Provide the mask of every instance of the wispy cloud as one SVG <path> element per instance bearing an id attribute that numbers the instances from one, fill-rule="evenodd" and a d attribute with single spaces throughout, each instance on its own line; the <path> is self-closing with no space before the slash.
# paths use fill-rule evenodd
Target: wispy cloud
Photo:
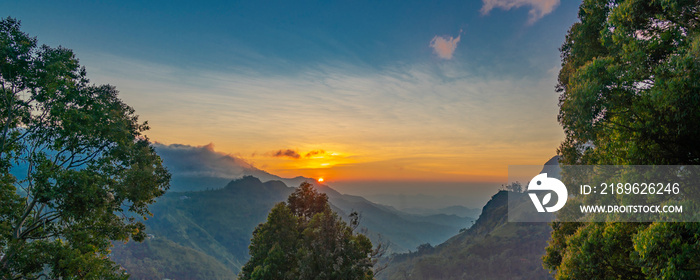
<path id="1" fill-rule="evenodd" d="M 278 152 L 279 146 L 293 147 L 297 151 L 313 151 L 322 146 L 325 151 L 346 151 L 359 148 L 396 147 L 397 143 L 458 139 L 464 144 L 501 139 L 506 139 L 512 128 L 546 118 L 560 132 L 556 121 L 557 101 L 551 85 L 556 83 L 555 73 L 545 80 L 486 77 L 470 75 L 465 69 L 435 68 L 428 65 L 413 65 L 376 70 L 372 69 L 359 69 L 350 65 L 322 66 L 314 70 L 308 70 L 289 76 L 242 75 L 201 70 L 194 72 L 179 70 L 171 77 L 155 76 L 162 72 L 156 65 L 140 66 L 141 62 L 112 56 L 108 61 L 93 61 L 107 69 L 132 69 L 129 73 L 96 71 L 89 74 L 98 82 L 115 84 L 127 104 L 134 104 L 136 111 L 153 127 L 149 134 L 154 140 L 169 143 L 200 143 L 217 142 L 219 149 L 247 153 L 257 150 Z M 527 130 L 534 136 L 541 132 L 539 126 Z M 235 141 L 223 139 L 235 137 Z"/>
<path id="2" fill-rule="evenodd" d="M 430 42 L 430 46 L 439 57 L 447 60 L 452 59 L 454 53 L 457 46 L 461 39 L 461 34 L 455 38 L 450 36 L 450 37 L 435 36 Z"/>
<path id="3" fill-rule="evenodd" d="M 552 12 L 559 4 L 561 0 L 483 0 L 483 5 L 481 11 L 482 14 L 488 14 L 493 8 L 500 8 L 504 10 L 509 10 L 513 8 L 518 8 L 526 6 L 530 7 L 529 14 L 528 24 L 532 24 L 546 15 Z"/>
<path id="4" fill-rule="evenodd" d="M 355 156 L 352 161 L 357 163 L 413 156 L 413 166 L 418 165 L 429 157 L 446 164 L 434 168 L 459 173 L 470 162 L 489 160 L 485 168 L 494 166 L 490 159 L 513 158 L 527 149 L 528 156 L 549 155 L 562 139 L 562 132 L 556 120 L 557 98 L 552 86 L 556 81 L 556 72 L 544 79 L 520 78 L 475 75 L 471 69 L 461 65 L 432 65 L 418 64 L 372 69 L 338 63 L 303 70 L 293 75 L 277 76 L 197 70 L 177 69 L 116 57 L 102 55 L 85 66 L 97 65 L 103 68 L 89 73 L 97 83 L 113 83 L 121 92 L 121 96 L 127 104 L 132 104 L 144 120 L 148 120 L 152 128 L 147 134 L 151 139 L 165 143 L 203 143 L 216 142 L 219 150 L 249 155 L 256 153 L 262 155 L 245 159 L 281 176 L 298 176 L 298 165 L 308 162 L 321 165 L 321 160 L 309 161 L 321 155 L 313 152 L 332 151 Z M 465 161 L 447 161 L 440 155 L 456 155 Z M 296 160 L 281 160 L 271 155 L 279 153 L 282 157 Z M 520 152 L 510 150 L 515 142 Z M 171 76 L 161 75 L 170 70 Z M 200 150 L 212 150 L 201 146 Z"/>
<path id="5" fill-rule="evenodd" d="M 275 157 L 286 157 L 294 159 L 298 159 L 301 158 L 301 155 L 297 152 L 293 150 L 289 149 L 282 149 L 284 150 L 279 150 L 275 152 L 272 153 L 272 156 Z"/>

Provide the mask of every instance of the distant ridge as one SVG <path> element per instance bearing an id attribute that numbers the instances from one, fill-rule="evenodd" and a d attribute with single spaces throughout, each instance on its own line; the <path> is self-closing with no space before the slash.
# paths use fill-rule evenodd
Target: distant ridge
<path id="1" fill-rule="evenodd" d="M 561 168 L 559 164 L 560 156 L 557 155 L 548 160 L 544 165 L 540 173 L 547 173 L 549 177 L 560 178 Z"/>
<path id="2" fill-rule="evenodd" d="M 461 217 L 478 217 L 482 209 L 470 208 L 459 205 L 454 205 L 438 209 L 434 209 L 417 207 L 413 207 L 401 209 L 400 210 L 407 213 L 426 216 L 431 215 L 443 214 L 454 215 Z"/>
<path id="3" fill-rule="evenodd" d="M 161 249 L 142 249 L 140 243 L 116 248 L 115 254 L 121 256 L 134 256 L 122 250 L 136 250 L 145 254 L 137 257 L 131 257 L 128 262 L 133 270 L 140 263 L 144 263 L 162 250 L 174 251 L 183 251 L 179 246 L 195 250 L 211 257 L 235 273 L 239 272 L 241 267 L 248 259 L 248 247 L 253 231 L 258 224 L 265 221 L 268 213 L 274 204 L 285 200 L 295 190 L 279 180 L 262 181 L 255 176 L 245 175 L 240 178 L 230 181 L 224 187 L 202 191 L 168 192 L 150 207 L 154 216 L 146 222 L 148 233 L 160 240 L 172 241 L 173 243 L 159 243 Z M 360 228 L 367 228 L 367 233 L 373 241 L 389 241 L 390 252 L 404 252 L 414 248 L 423 243 L 437 244 L 443 242 L 463 228 L 469 226 L 474 218 L 451 215 L 418 216 L 402 212 L 386 206 L 375 204 L 361 197 L 341 194 L 328 186 L 311 181 L 317 190 L 328 195 L 332 209 L 342 217 L 346 217 L 354 210 L 360 214 Z"/>
<path id="4" fill-rule="evenodd" d="M 422 247 L 416 252 L 405 254 L 396 255 L 383 273 L 376 278 L 382 280 L 406 279 L 553 279 L 541 264 L 541 257 L 544 253 L 544 249 L 551 233 L 551 227 L 546 223 L 507 223 L 508 195 L 514 195 L 519 196 L 523 203 L 529 203 L 529 197 L 521 193 L 509 193 L 505 191 L 498 191 L 483 208 L 481 216 L 477 219 L 472 227 L 458 234 L 447 241 L 435 247 Z"/>
<path id="5" fill-rule="evenodd" d="M 223 154 L 215 151 L 212 144 L 201 146 L 195 146 L 176 144 L 167 145 L 156 143 L 154 146 L 158 154 L 163 160 L 164 164 L 172 174 L 171 187 L 170 191 L 196 191 L 218 189 L 226 185 L 232 180 L 238 179 L 248 175 L 258 178 L 264 182 L 275 180 L 283 182 L 289 186 L 297 186 L 303 182 L 316 180 L 300 176 L 292 178 L 285 178 L 277 176 L 257 168 L 246 161 L 233 155 Z"/>
<path id="6" fill-rule="evenodd" d="M 306 181 L 328 196 L 332 207 L 343 218 L 354 210 L 361 214 L 361 227 L 365 227 L 369 236 L 376 242 L 379 235 L 390 241 L 393 253 L 419 250 L 413 253 L 396 255 L 390 267 L 378 279 L 405 279 L 392 277 L 398 273 L 408 272 L 415 276 L 408 279 L 469 279 L 464 275 L 480 275 L 484 278 L 506 279 L 528 279 L 517 276 L 534 276 L 539 279 L 548 277 L 539 264 L 539 257 L 550 232 L 548 224 L 507 224 L 507 194 L 499 191 L 482 209 L 479 219 L 454 215 L 418 215 L 404 212 L 391 207 L 373 203 L 362 197 L 342 194 L 330 187 L 306 177 L 282 178 L 259 169 L 236 157 L 217 153 L 210 147 L 197 147 L 177 145 L 160 145 L 164 161 L 175 177 L 174 187 L 150 207 L 155 216 L 147 221 L 148 232 L 156 239 L 164 240 L 162 250 L 181 251 L 194 250 L 211 257 L 236 274 L 248 258 L 248 246 L 254 228 L 263 221 L 274 204 L 285 200 L 295 187 Z M 536 265 L 527 262 L 511 263 L 511 268 L 503 269 L 504 264 L 513 260 L 513 256 L 537 260 Z M 542 169 L 553 173 L 558 167 L 558 157 L 554 157 Z M 155 254 L 160 251 L 122 247 Z M 459 213 L 466 209 L 462 207 L 451 209 Z M 143 254 L 141 261 L 151 257 Z M 130 264 L 139 264 L 138 259 Z M 441 244 L 433 247 L 429 244 Z"/>
<path id="7" fill-rule="evenodd" d="M 408 279 L 535 279 L 553 279 L 549 272 L 542 267 L 541 258 L 551 234 L 552 229 L 548 223 L 509 223 L 508 219 L 509 195 L 516 203 L 510 205 L 517 209 L 532 208 L 530 198 L 524 193 L 510 192 L 502 190 L 493 195 L 483 208 L 481 214 L 472 227 L 459 233 L 438 246 L 421 246 L 417 252 L 395 255 L 384 272 L 376 278 L 381 280 Z M 542 172 L 557 174 L 559 157 L 552 157 L 543 167 Z"/>

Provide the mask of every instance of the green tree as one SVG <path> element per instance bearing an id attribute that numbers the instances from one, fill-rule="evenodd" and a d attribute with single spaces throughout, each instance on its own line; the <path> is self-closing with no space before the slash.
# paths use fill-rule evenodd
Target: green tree
<path id="1" fill-rule="evenodd" d="M 373 267 L 378 250 L 373 250 L 373 245 L 365 235 L 353 233 L 357 223 L 357 215 L 351 215 L 352 219 L 350 226 L 344 222 L 329 206 L 326 195 L 319 193 L 308 183 L 302 183 L 298 189 L 289 196 L 287 203 L 279 203 L 271 210 L 266 222 L 259 225 L 254 231 L 250 247 L 250 259 L 243 267 L 239 279 L 373 279 Z"/>
<path id="2" fill-rule="evenodd" d="M 584 0 L 580 7 L 578 16 L 581 21 L 571 26 L 561 49 L 562 63 L 557 89 L 561 93 L 559 120 L 564 129 L 566 137 L 558 150 L 563 164 L 604 165 L 647 165 L 652 164 L 691 165 L 700 163 L 700 78 L 700 5 L 697 1 L 681 0 Z M 570 223 L 554 222 L 552 226 L 554 230 L 544 260 L 544 266 L 556 272 L 556 279 L 697 279 L 700 275 L 700 230 L 695 224 L 619 223 Z"/>
<path id="3" fill-rule="evenodd" d="M 579 17 L 581 21 L 572 26 L 561 49 L 562 65 L 557 88 L 561 92 L 559 120 L 565 130 L 566 138 L 559 149 L 564 164 L 700 164 L 700 145 L 696 144 L 700 136 L 700 103 L 698 78 L 700 74 L 700 17 L 697 1 L 587 0 L 580 6 Z"/>
<path id="4" fill-rule="evenodd" d="M 61 47 L 37 46 L 37 40 L 20 31 L 20 22 L 11 18 L 0 20 L 0 279 L 35 278 L 42 275 L 53 278 L 106 279 L 128 277 L 108 257 L 111 240 L 141 240 L 145 237 L 144 226 L 140 221 L 149 216 L 148 206 L 169 187 L 169 175 L 143 133 L 148 127 L 146 123 L 140 123 L 132 108 L 123 103 L 117 96 L 117 91 L 113 86 L 90 84 L 85 71 L 71 50 Z"/>
<path id="5" fill-rule="evenodd" d="M 254 231 L 250 246 L 249 246 L 251 258 L 244 266 L 241 273 L 241 279 L 295 279 L 297 262 L 296 259 L 296 252 L 300 238 L 298 217 L 296 217 L 285 203 L 279 203 L 271 210 L 266 222 L 259 225 Z"/>

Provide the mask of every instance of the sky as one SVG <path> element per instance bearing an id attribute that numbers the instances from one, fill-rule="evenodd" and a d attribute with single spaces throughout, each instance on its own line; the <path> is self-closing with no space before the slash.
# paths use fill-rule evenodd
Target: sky
<path id="1" fill-rule="evenodd" d="M 565 135 L 557 122 L 558 96 L 554 89 L 560 65 L 559 49 L 569 27 L 575 22 L 579 1 L 539 0 L 427 1 L 92 1 L 9 1 L 0 2 L 0 16 L 21 19 L 23 30 L 44 44 L 73 49 L 94 83 L 116 85 L 122 99 L 150 124 L 149 139 L 165 145 L 178 144 L 211 148 L 219 153 L 242 158 L 256 167 L 283 177 L 303 176 L 320 178 L 346 192 L 361 190 L 380 194 L 379 185 L 421 184 L 450 186 L 482 182 L 492 184 L 506 183 L 508 165 L 542 164 L 554 155 Z"/>

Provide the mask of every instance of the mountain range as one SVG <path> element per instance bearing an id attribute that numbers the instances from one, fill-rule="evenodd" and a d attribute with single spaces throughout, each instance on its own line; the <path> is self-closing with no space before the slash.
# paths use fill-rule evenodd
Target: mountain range
<path id="1" fill-rule="evenodd" d="M 390 249 L 395 252 L 408 251 L 423 243 L 439 244 L 462 229 L 469 226 L 478 214 L 478 210 L 464 207 L 454 207 L 439 211 L 401 211 L 389 206 L 374 203 L 360 196 L 341 194 L 330 187 L 310 178 L 301 177 L 283 178 L 259 169 L 236 157 L 215 152 L 211 145 L 197 147 L 182 145 L 166 145 L 156 144 L 156 150 L 173 176 L 168 194 L 154 205 L 154 211 L 173 203 L 167 197 L 197 196 L 196 191 L 213 191 L 237 188 L 239 196 L 229 197 L 227 202 L 232 205 L 246 205 L 246 203 L 256 203 L 266 210 L 260 210 L 254 218 L 253 226 L 248 226 L 247 240 L 255 225 L 263 221 L 273 204 L 285 200 L 292 190 L 303 182 L 309 182 L 320 192 L 327 194 L 334 210 L 342 216 L 346 216 L 355 210 L 362 218 L 359 225 L 368 229 L 371 238 L 375 241 L 379 240 L 390 241 Z M 156 215 L 153 220 L 161 221 Z M 240 204 L 237 200 L 247 200 Z M 221 197 L 227 197 L 225 193 Z"/>
<path id="2" fill-rule="evenodd" d="M 161 242 L 160 247 L 169 246 L 170 251 L 182 250 L 188 248 L 212 257 L 234 276 L 248 259 L 248 247 L 254 228 L 265 219 L 270 209 L 277 203 L 285 200 L 295 190 L 280 181 L 261 182 L 257 177 L 245 176 L 227 184 L 224 188 L 202 191 L 178 192 L 168 192 L 150 207 L 154 216 L 146 222 L 150 240 L 143 244 L 132 244 L 114 249 L 114 259 L 124 265 L 129 272 L 136 269 L 142 271 L 141 267 L 129 267 L 128 263 L 138 263 L 134 254 L 125 253 L 124 250 L 147 252 L 143 247 L 152 246 L 155 241 Z M 340 217 L 347 217 L 351 211 L 357 211 L 361 216 L 360 227 L 366 228 L 369 236 L 375 243 L 380 242 L 388 243 L 391 252 L 402 252 L 414 248 L 423 243 L 440 243 L 457 233 L 462 228 L 469 226 L 475 218 L 444 214 L 425 216 L 404 213 L 390 207 L 375 204 L 360 197 L 340 194 L 326 185 L 314 184 L 317 190 L 327 194 L 333 210 L 339 213 Z M 153 258 L 147 254 L 141 254 L 141 259 Z M 168 265 L 163 265 L 163 271 L 168 271 Z M 137 279 L 149 278 L 141 274 Z"/>
<path id="3" fill-rule="evenodd" d="M 378 279 L 400 279 L 396 275 L 425 265 L 423 258 L 433 254 L 429 259 L 434 260 L 458 252 L 449 248 L 471 248 L 464 252 L 471 252 L 485 244 L 500 244 L 499 250 L 511 247 L 518 252 L 524 234 L 535 236 L 532 242 L 548 239 L 547 226 L 520 227 L 505 223 L 505 215 L 500 207 L 502 193 L 496 194 L 482 210 L 459 207 L 447 207 L 443 209 L 431 209 L 411 208 L 399 210 L 393 207 L 374 203 L 362 197 L 339 193 L 330 187 L 304 177 L 282 178 L 259 169 L 236 157 L 217 154 L 211 146 L 195 147 L 180 145 L 156 145 L 156 149 L 173 175 L 171 190 L 157 200 L 150 208 L 154 216 L 146 222 L 149 238 L 142 243 L 115 244 L 111 257 L 137 279 L 185 278 L 190 279 L 234 279 L 248 258 L 248 247 L 254 228 L 265 219 L 273 205 L 286 199 L 301 182 L 309 182 L 320 192 L 327 194 L 332 208 L 343 218 L 355 211 L 361 215 L 360 226 L 375 244 L 379 242 L 389 245 L 389 253 L 394 256 L 387 271 Z M 436 270 L 449 271 L 449 265 Z M 512 261 L 501 254 L 505 261 Z M 434 279 L 430 278 L 408 278 L 410 279 Z M 431 244 L 440 244 L 434 248 Z"/>
<path id="4" fill-rule="evenodd" d="M 248 258 L 248 247 L 253 230 L 259 223 L 264 222 L 270 209 L 277 203 L 285 200 L 301 182 L 309 182 L 320 192 L 327 194 L 332 208 L 342 217 L 347 217 L 352 211 L 360 214 L 360 226 L 375 244 L 381 242 L 388 246 L 390 253 L 406 252 L 424 243 L 439 244 L 473 223 L 475 219 L 469 211 L 459 213 L 460 208 L 450 209 L 455 213 L 426 215 L 407 213 L 388 206 L 377 204 L 358 196 L 343 194 L 308 177 L 282 178 L 258 169 L 235 157 L 218 155 L 209 147 L 196 147 L 176 145 L 155 146 L 165 165 L 173 173 L 172 188 L 149 207 L 154 216 L 146 222 L 149 239 L 143 243 L 116 244 L 111 257 L 121 264 L 137 279 L 149 279 L 176 278 L 183 273 L 193 275 L 227 275 L 234 278 Z M 200 268 L 183 263 L 197 255 L 208 264 Z M 188 267 L 192 270 L 172 274 L 176 267 Z M 183 254 L 191 258 L 177 258 L 170 254 Z"/>
<path id="5" fill-rule="evenodd" d="M 438 246 L 420 246 L 416 252 L 393 255 L 387 264 L 387 268 L 376 277 L 380 280 L 428 279 L 552 279 L 551 275 L 542 266 L 541 258 L 546 253 L 544 249 L 551 234 L 551 228 L 548 223 L 516 223 L 508 222 L 508 201 L 510 196 L 521 204 L 531 204 L 530 199 L 526 194 L 499 190 L 483 208 L 480 216 L 472 227 L 456 235 Z"/>
<path id="6" fill-rule="evenodd" d="M 535 210 L 530 199 L 526 193 L 501 190 L 492 197 L 483 208 L 479 217 L 472 227 L 461 232 L 438 246 L 420 246 L 416 252 L 395 254 L 384 263 L 388 267 L 376 277 L 380 280 L 441 279 L 447 280 L 461 279 L 553 279 L 552 275 L 542 267 L 542 258 L 552 231 L 551 226 L 545 222 L 532 223 L 508 222 L 509 215 L 531 214 Z M 546 173 L 553 177 L 559 177 L 561 170 L 558 156 L 554 156 L 544 164 L 540 173 Z"/>

